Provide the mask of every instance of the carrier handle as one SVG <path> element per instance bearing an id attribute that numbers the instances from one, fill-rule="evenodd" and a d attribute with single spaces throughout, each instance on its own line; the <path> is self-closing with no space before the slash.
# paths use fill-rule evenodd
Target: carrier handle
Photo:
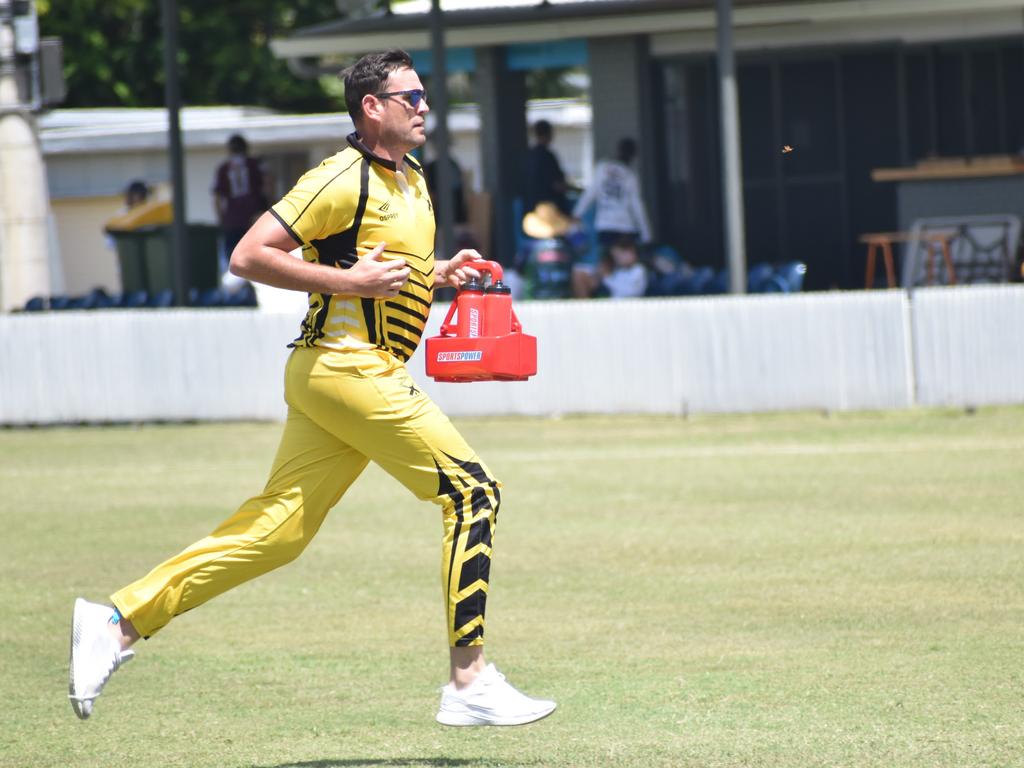
<path id="1" fill-rule="evenodd" d="M 464 265 L 489 275 L 491 284 L 501 280 L 503 276 L 503 270 L 499 262 L 488 260 L 478 260 L 464 263 Z M 451 303 L 440 328 L 440 335 L 445 336 L 454 335 L 452 332 L 454 327 L 452 323 L 457 307 L 458 301 L 457 297 Z M 521 326 L 513 311 L 513 330 L 520 331 Z"/>

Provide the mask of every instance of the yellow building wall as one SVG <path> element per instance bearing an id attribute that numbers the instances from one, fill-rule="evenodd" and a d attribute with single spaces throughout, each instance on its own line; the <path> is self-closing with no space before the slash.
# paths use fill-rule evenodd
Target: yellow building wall
<path id="1" fill-rule="evenodd" d="M 102 287 L 109 293 L 119 293 L 121 289 L 120 273 L 116 253 L 104 232 L 105 223 L 119 213 L 123 206 L 123 199 L 121 195 L 99 197 L 54 199 L 51 203 L 59 242 L 65 289 L 67 295 L 81 295 L 96 287 Z"/>

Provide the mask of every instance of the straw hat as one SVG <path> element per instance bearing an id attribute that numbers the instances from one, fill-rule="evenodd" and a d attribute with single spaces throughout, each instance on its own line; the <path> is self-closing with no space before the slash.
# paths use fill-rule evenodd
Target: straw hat
<path id="1" fill-rule="evenodd" d="M 572 220 L 564 214 L 552 202 L 539 202 L 532 212 L 526 214 L 523 219 L 522 226 L 524 232 L 527 236 L 537 239 L 546 239 L 563 236 L 572 228 Z"/>

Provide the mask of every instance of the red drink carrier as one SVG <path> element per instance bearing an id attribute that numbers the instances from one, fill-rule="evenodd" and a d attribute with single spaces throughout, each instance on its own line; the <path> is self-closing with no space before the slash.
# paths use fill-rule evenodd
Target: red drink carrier
<path id="1" fill-rule="evenodd" d="M 439 382 L 523 381 L 536 373 L 536 337 L 525 334 L 512 308 L 511 289 L 502 282 L 503 272 L 501 266 L 494 261 L 476 261 L 467 265 L 489 277 L 489 284 L 474 280 L 464 284 L 453 301 L 441 326 L 439 335 L 426 339 L 426 374 Z"/>

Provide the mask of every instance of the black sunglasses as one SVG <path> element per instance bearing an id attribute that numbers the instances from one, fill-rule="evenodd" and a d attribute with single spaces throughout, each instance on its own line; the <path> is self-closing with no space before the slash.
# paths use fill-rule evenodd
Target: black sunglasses
<path id="1" fill-rule="evenodd" d="M 393 92 L 385 92 L 374 94 L 375 98 L 382 99 L 398 96 L 404 96 L 413 108 L 417 108 L 421 100 L 426 100 L 426 93 L 425 89 L 410 89 Z"/>

